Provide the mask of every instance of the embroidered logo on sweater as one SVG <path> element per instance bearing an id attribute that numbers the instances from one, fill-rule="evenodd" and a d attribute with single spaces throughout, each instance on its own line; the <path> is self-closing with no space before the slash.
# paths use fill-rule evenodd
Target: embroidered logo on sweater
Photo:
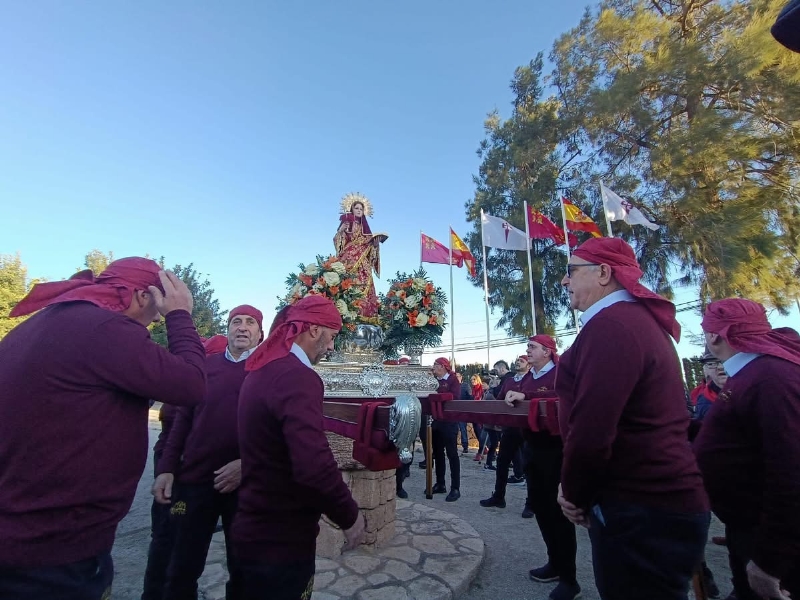
<path id="1" fill-rule="evenodd" d="M 308 583 L 307 587 L 301 595 L 300 600 L 310 600 L 312 595 L 313 591 L 314 576 L 312 576 Z"/>
<path id="2" fill-rule="evenodd" d="M 170 510 L 170 514 L 174 516 L 185 515 L 186 513 L 186 503 L 183 501 L 179 501 L 174 504 Z"/>

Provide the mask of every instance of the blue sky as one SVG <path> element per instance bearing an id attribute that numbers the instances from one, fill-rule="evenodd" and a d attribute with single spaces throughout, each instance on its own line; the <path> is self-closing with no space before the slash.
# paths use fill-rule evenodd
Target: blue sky
<path id="1" fill-rule="evenodd" d="M 391 235 L 383 248 L 383 277 L 418 267 L 420 230 L 446 243 L 449 224 L 463 236 L 467 229 L 463 206 L 472 197 L 484 116 L 496 107 L 507 117 L 512 96 L 508 86 L 514 69 L 550 47 L 556 36 L 577 24 L 587 1 L 567 0 L 554 4 L 524 1 L 356 2 L 148 2 L 131 3 L 87 2 L 6 3 L 0 11 L 5 25 L 0 41 L 0 194 L 2 225 L 0 253 L 20 253 L 32 276 L 58 280 L 73 273 L 89 250 L 113 251 L 116 257 L 135 255 L 165 256 L 168 265 L 192 263 L 210 279 L 224 308 L 251 302 L 271 315 L 287 274 L 299 263 L 332 251 L 340 197 L 353 190 L 366 194 L 376 207 L 371 229 Z M 462 269 L 455 276 L 455 343 L 485 340 L 483 292 L 469 284 Z M 430 264 L 429 272 L 440 286 L 449 287 L 448 267 Z M 492 360 L 514 357 L 520 346 L 493 350 Z M 484 360 L 486 350 L 459 354 L 460 361 Z"/>

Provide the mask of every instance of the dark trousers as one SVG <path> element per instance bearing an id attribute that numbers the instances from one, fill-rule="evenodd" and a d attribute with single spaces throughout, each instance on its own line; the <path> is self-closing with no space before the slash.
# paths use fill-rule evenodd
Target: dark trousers
<path id="1" fill-rule="evenodd" d="M 197 600 L 197 581 L 204 571 L 209 547 L 219 518 L 221 517 L 226 541 L 227 564 L 229 579 L 226 585 L 226 597 L 230 599 L 238 597 L 240 581 L 236 560 L 231 554 L 230 529 L 236 509 L 237 499 L 236 492 L 224 494 L 217 492 L 213 487 L 213 483 L 206 484 L 177 484 L 175 496 L 172 504 L 171 515 L 175 529 L 175 538 L 172 555 L 168 570 L 164 596 L 170 600 Z"/>
<path id="2" fill-rule="evenodd" d="M 514 473 L 516 477 L 522 476 L 523 472 L 522 465 L 521 452 L 524 442 L 521 429 L 509 427 L 504 429 L 500 438 L 500 450 L 497 459 L 497 465 L 495 491 L 495 496 L 499 498 L 505 498 L 508 476 L 508 470 L 510 465 L 514 462 Z"/>
<path id="3" fill-rule="evenodd" d="M 315 569 L 315 560 L 277 565 L 240 561 L 239 568 L 242 586 L 238 596 L 234 597 L 228 596 L 228 600 L 310 600 L 313 589 L 313 581 Z"/>
<path id="4" fill-rule="evenodd" d="M 752 559 L 752 554 L 755 532 L 751 529 L 727 526 L 726 533 L 727 544 L 729 555 L 729 563 L 731 571 L 733 585 L 737 600 L 761 600 L 750 588 L 745 565 Z M 800 598 L 800 576 L 795 569 L 795 573 L 783 574 L 771 574 L 779 577 L 782 588 L 790 593 L 792 598 Z"/>
<path id="5" fill-rule="evenodd" d="M 478 452 L 479 454 L 483 452 L 484 448 L 488 448 L 487 460 L 487 464 L 491 465 L 495 460 L 497 448 L 499 443 L 501 432 L 490 428 L 490 426 L 482 427 L 481 437 Z"/>
<path id="6" fill-rule="evenodd" d="M 547 548 L 548 561 L 562 580 L 571 583 L 576 583 L 576 554 L 577 548 L 575 527 L 563 514 L 557 501 L 563 455 L 563 447 L 561 438 L 543 433 L 526 432 L 525 436 L 527 447 L 526 475 L 528 480 L 528 504 L 534 512 L 544 542 Z"/>
<path id="7" fill-rule="evenodd" d="M 0 600 L 106 600 L 110 598 L 114 570 L 110 552 L 106 552 L 96 556 L 65 565 L 54 567 L 20 568 L 0 567 Z"/>
<path id="8" fill-rule="evenodd" d="M 467 427 L 468 424 L 464 422 L 459 422 L 458 424 L 460 433 L 461 445 L 464 452 L 467 452 L 469 447 L 469 439 Z M 481 429 L 481 425 L 475 423 L 471 423 L 472 428 L 480 447 Z"/>
<path id="9" fill-rule="evenodd" d="M 171 505 L 159 504 L 154 500 L 151 507 L 151 539 L 148 552 L 147 564 L 144 577 L 143 592 L 140 600 L 163 600 L 166 575 L 172 551 L 174 539 L 174 530 L 170 516 Z M 154 458 L 154 475 L 157 468 L 161 453 L 155 453 Z"/>
<path id="10" fill-rule="evenodd" d="M 602 600 L 687 600 L 690 580 L 702 561 L 710 519 L 710 513 L 672 513 L 638 505 L 609 501 L 599 503 L 602 519 L 598 516 L 596 507 L 590 511 L 590 525 L 589 533 L 592 544 L 593 565 L 597 589 Z"/>
<path id="11" fill-rule="evenodd" d="M 445 454 L 446 452 L 451 472 L 451 489 L 460 489 L 460 464 L 457 446 L 457 423 L 438 422 L 433 430 L 433 450 L 434 464 L 437 484 L 444 485 L 446 471 Z"/>

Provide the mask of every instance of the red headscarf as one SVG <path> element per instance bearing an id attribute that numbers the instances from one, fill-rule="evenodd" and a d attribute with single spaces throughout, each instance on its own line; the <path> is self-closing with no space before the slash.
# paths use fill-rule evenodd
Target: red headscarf
<path id="1" fill-rule="evenodd" d="M 596 264 L 605 264 L 609 266 L 615 279 L 650 312 L 661 327 L 677 341 L 680 340 L 681 327 L 675 318 L 676 310 L 673 303 L 648 289 L 638 282 L 643 275 L 631 246 L 621 239 L 617 238 L 602 237 L 589 239 L 576 249 L 573 254 L 589 262 Z"/>
<path id="2" fill-rule="evenodd" d="M 452 367 L 450 362 L 447 358 L 443 357 L 438 357 L 434 362 L 434 364 L 437 364 L 443 367 L 448 373 L 452 373 Z"/>
<path id="3" fill-rule="evenodd" d="M 259 328 L 263 330 L 263 313 L 256 308 L 247 304 L 238 306 L 230 311 L 228 319 L 228 325 L 234 317 L 241 315 L 253 317 L 257 321 Z"/>
<path id="4" fill-rule="evenodd" d="M 767 319 L 765 308 L 759 303 L 744 299 L 730 298 L 710 303 L 707 308 L 701 324 L 704 331 L 718 334 L 735 350 L 740 352 L 759 353 L 777 357 L 800 365 L 800 338 L 793 330 L 786 328 L 772 329 Z"/>
<path id="5" fill-rule="evenodd" d="M 555 339 L 548 335 L 542 334 L 538 334 L 540 335 L 533 336 L 529 338 L 530 341 L 535 342 L 539 344 L 545 348 L 551 350 L 551 357 L 554 364 L 558 364 L 559 356 L 557 352 L 557 348 Z"/>
<path id="6" fill-rule="evenodd" d="M 297 336 L 308 329 L 310 325 L 318 325 L 339 331 L 342 326 L 341 316 L 333 302 L 325 297 L 316 296 L 306 296 L 291 306 L 286 313 L 285 321 L 273 329 L 265 341 L 247 358 L 245 370 L 250 371 L 256 370 L 271 362 L 289 354 L 292 344 Z"/>
<path id="7" fill-rule="evenodd" d="M 158 274 L 161 268 L 154 260 L 136 257 L 115 260 L 99 275 L 95 278 L 90 270 L 84 270 L 63 281 L 36 284 L 30 292 L 14 307 L 9 316 L 16 317 L 29 314 L 53 304 L 74 301 L 88 301 L 99 307 L 116 312 L 124 311 L 130 307 L 134 290 L 148 290 L 148 286 L 154 286 L 164 292 Z"/>
<path id="8" fill-rule="evenodd" d="M 228 345 L 228 341 L 227 336 L 219 334 L 203 341 L 203 345 L 207 356 L 208 356 L 225 352 Z"/>

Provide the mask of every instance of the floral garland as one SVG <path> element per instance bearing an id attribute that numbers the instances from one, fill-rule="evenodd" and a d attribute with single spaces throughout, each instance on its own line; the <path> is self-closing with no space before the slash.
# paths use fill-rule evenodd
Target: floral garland
<path id="1" fill-rule="evenodd" d="M 291 274 L 286 278 L 286 285 L 289 290 L 285 298 L 279 298 L 278 310 L 287 305 L 293 304 L 305 296 L 316 295 L 326 297 L 333 301 L 343 320 L 342 335 L 348 335 L 356 330 L 356 325 L 359 321 L 359 313 L 364 295 L 363 291 L 356 285 L 353 276 L 347 272 L 344 264 L 336 260 L 335 256 L 324 257 L 317 255 L 315 263 L 299 264 L 299 272 Z"/>
<path id="2" fill-rule="evenodd" d="M 383 349 L 389 357 L 398 355 L 397 347 L 410 344 L 426 347 L 439 346 L 445 323 L 445 307 L 447 299 L 441 288 L 435 286 L 428 278 L 425 270 L 421 268 L 409 275 L 398 272 L 396 278 L 390 281 L 390 288 L 386 295 L 381 297 L 381 317 L 388 326 Z"/>

